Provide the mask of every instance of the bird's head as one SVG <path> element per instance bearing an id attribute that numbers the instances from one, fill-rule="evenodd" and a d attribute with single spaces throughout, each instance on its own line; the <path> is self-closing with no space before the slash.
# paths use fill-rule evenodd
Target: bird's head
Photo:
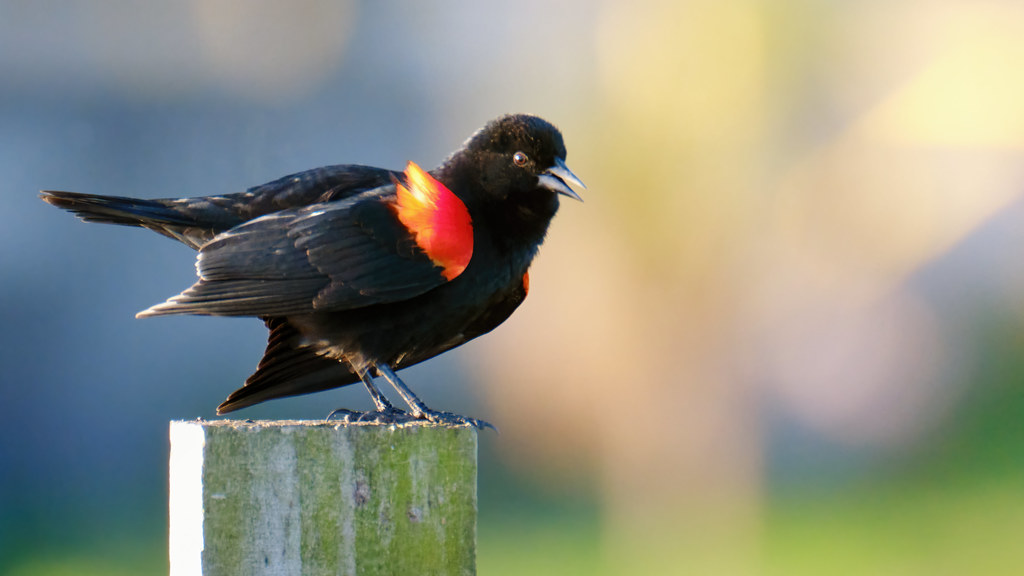
<path id="1" fill-rule="evenodd" d="M 536 116 L 516 114 L 502 116 L 490 122 L 468 139 L 439 169 L 440 179 L 465 201 L 471 211 L 483 215 L 498 228 L 506 228 L 508 233 L 527 236 L 539 243 L 558 207 L 558 196 L 565 196 L 578 200 L 583 200 L 572 187 L 586 188 L 565 164 L 566 149 L 561 132 L 550 123 Z"/>
<path id="2" fill-rule="evenodd" d="M 586 187 L 566 166 L 566 149 L 562 135 L 556 127 L 539 117 L 522 114 L 513 114 L 497 118 L 475 133 L 449 161 L 461 155 L 470 164 L 475 165 L 476 173 L 482 175 L 482 186 L 491 196 L 506 197 L 524 190 L 539 189 L 583 201 L 571 186 Z"/>

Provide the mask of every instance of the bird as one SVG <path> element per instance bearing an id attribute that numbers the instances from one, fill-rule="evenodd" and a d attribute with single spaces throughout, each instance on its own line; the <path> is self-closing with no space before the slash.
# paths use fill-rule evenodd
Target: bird
<path id="1" fill-rule="evenodd" d="M 529 290 L 529 270 L 563 197 L 583 201 L 576 188 L 587 188 L 566 164 L 566 149 L 561 131 L 547 121 L 529 114 L 508 114 L 487 122 L 436 168 L 426 171 L 410 160 L 403 171 L 353 164 L 330 165 L 292 174 L 239 193 L 199 197 L 147 199 L 47 190 L 39 194 L 46 203 L 71 212 L 83 221 L 144 227 L 196 249 L 197 282 L 183 292 L 136 314 L 139 319 L 176 314 L 259 317 L 269 330 L 268 344 L 255 372 L 215 410 L 222 415 L 272 399 L 322 391 L 362 382 L 375 407 L 366 413 L 340 408 L 327 417 L 342 415 L 346 421 L 398 422 L 420 420 L 443 424 L 494 428 L 485 421 L 429 408 L 395 373 L 491 331 L 507 319 L 523 302 Z M 375 384 L 375 377 L 386 380 L 409 408 L 396 408 Z"/>

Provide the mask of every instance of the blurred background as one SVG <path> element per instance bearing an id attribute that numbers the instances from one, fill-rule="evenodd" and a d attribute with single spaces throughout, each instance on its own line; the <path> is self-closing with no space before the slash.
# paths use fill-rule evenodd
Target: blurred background
<path id="1" fill-rule="evenodd" d="M 176 318 L 136 321 L 132 315 L 193 283 L 192 251 L 147 231 L 82 224 L 37 199 L 39 188 L 158 198 L 227 193 L 326 163 L 435 166 L 485 121 L 506 112 L 535 112 L 563 129 L 572 169 L 588 184 L 584 205 L 565 201 L 531 274 L 532 292 L 523 307 L 496 332 L 403 374 L 428 404 L 490 420 L 502 434 L 482 433 L 478 570 L 482 574 L 1012 574 L 1024 564 L 1024 87 L 1024 5 L 1013 0 L 734 0 L 412 2 L 200 0 L 143 4 L 122 0 L 71 3 L 0 0 L 0 322 L 0 574 L 154 574 L 166 572 L 167 421 L 214 416 L 214 407 L 256 368 L 267 335 L 257 319 Z M 335 407 L 369 408 L 365 391 L 352 389 L 269 403 L 238 414 L 243 418 L 319 418 Z"/>

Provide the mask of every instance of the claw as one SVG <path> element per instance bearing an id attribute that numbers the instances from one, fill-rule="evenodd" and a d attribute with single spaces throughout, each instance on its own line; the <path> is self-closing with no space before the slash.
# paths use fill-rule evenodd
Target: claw
<path id="1" fill-rule="evenodd" d="M 426 420 L 433 423 L 451 426 L 468 425 L 480 430 L 489 428 L 497 433 L 500 433 L 498 429 L 487 421 L 448 412 L 436 411 L 428 409 L 412 413 L 415 418 Z"/>
<path id="2" fill-rule="evenodd" d="M 329 413 L 325 419 L 325 421 L 330 421 L 337 416 L 342 416 L 341 421 L 347 423 L 351 421 L 352 417 L 356 417 L 357 418 L 365 414 L 365 412 L 354 411 L 346 408 L 337 408 Z"/>
<path id="3" fill-rule="evenodd" d="M 392 407 L 388 407 L 382 410 L 360 411 L 356 411 L 345 408 L 339 408 L 331 412 L 326 419 L 328 421 L 337 416 L 341 416 L 340 421 L 344 423 L 369 423 L 381 425 L 398 424 L 407 423 L 416 420 L 414 416 L 402 410 Z"/>

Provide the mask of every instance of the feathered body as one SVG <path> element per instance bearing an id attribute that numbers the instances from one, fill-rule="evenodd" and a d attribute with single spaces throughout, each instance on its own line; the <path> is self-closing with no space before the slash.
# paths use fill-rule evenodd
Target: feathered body
<path id="1" fill-rule="evenodd" d="M 548 123 L 533 116 L 513 115 L 498 118 L 480 130 L 438 168 L 427 172 L 410 162 L 404 172 L 354 165 L 329 166 L 291 175 L 235 195 L 151 200 L 44 191 L 43 199 L 88 221 L 146 227 L 198 250 L 199 281 L 179 295 L 140 313 L 139 317 L 182 314 L 262 317 L 270 331 L 267 350 L 255 373 L 217 409 L 221 414 L 274 398 L 329 389 L 362 380 L 374 394 L 370 371 L 393 376 L 393 371 L 427 359 L 489 331 L 505 320 L 524 300 L 528 287 L 527 271 L 558 208 L 558 194 L 579 198 L 565 182 L 581 184 L 564 165 L 565 149 L 560 132 Z M 412 408 L 417 417 L 437 416 L 420 405 Z M 380 411 L 391 406 L 374 395 Z"/>

